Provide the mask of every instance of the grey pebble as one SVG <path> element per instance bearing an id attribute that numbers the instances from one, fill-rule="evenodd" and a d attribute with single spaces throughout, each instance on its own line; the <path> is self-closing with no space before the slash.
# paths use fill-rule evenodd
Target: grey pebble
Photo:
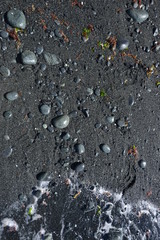
<path id="1" fill-rule="evenodd" d="M 121 119 L 120 118 L 117 122 L 117 125 L 122 128 L 122 127 L 126 127 L 126 125 L 125 120 Z"/>
<path id="2" fill-rule="evenodd" d="M 43 71 L 45 71 L 47 67 L 45 63 L 44 65 L 43 62 L 40 66 L 40 70 Z"/>
<path id="3" fill-rule="evenodd" d="M 54 54 L 52 54 L 48 52 L 44 52 L 43 56 L 44 54 L 44 58 L 48 65 L 56 65 L 60 63 L 61 61 L 61 59 L 57 56 Z"/>
<path id="4" fill-rule="evenodd" d="M 133 106 L 134 104 L 134 97 L 131 95 L 129 95 L 128 102 L 130 106 Z"/>
<path id="5" fill-rule="evenodd" d="M 13 91 L 9 92 L 5 94 L 6 99 L 12 101 L 16 100 L 19 96 L 17 92 Z"/>
<path id="6" fill-rule="evenodd" d="M 12 112 L 10 111 L 5 111 L 3 114 L 4 118 L 7 119 L 11 118 L 12 116 Z"/>
<path id="7" fill-rule="evenodd" d="M 0 69 L 0 74 L 4 77 L 9 77 L 10 75 L 10 71 L 7 67 L 3 66 L 1 66 Z"/>
<path id="8" fill-rule="evenodd" d="M 130 42 L 126 39 L 124 39 L 120 38 L 119 40 L 118 38 L 117 45 L 118 46 L 116 46 L 118 50 L 122 51 L 123 50 L 128 49 L 129 43 Z"/>
<path id="9" fill-rule="evenodd" d="M 115 118 L 113 117 L 115 116 L 110 116 L 106 117 L 107 122 L 111 124 L 114 123 Z"/>
<path id="10" fill-rule="evenodd" d="M 4 151 L 3 149 L 2 156 L 6 158 L 10 157 L 13 151 L 12 147 L 10 147 L 6 148 Z"/>
<path id="11" fill-rule="evenodd" d="M 101 123 L 96 123 L 95 125 L 95 129 L 96 127 L 97 129 L 101 127 Z"/>
<path id="12" fill-rule="evenodd" d="M 132 8 L 127 10 L 127 14 L 136 22 L 141 23 L 145 21 L 149 16 L 148 12 L 145 10 L 144 10 L 137 8 Z"/>
<path id="13" fill-rule="evenodd" d="M 69 117 L 74 118 L 76 118 L 78 114 L 79 113 L 75 110 L 73 110 L 73 111 L 69 113 Z"/>
<path id="14" fill-rule="evenodd" d="M 8 49 L 7 48 L 6 42 L 2 42 L 1 44 L 1 48 L 3 52 L 4 51 Z"/>
<path id="15" fill-rule="evenodd" d="M 111 151 L 109 146 L 106 144 L 102 144 L 101 143 L 100 148 L 103 152 L 108 154 L 109 152 L 110 154 L 110 150 Z"/>
<path id="16" fill-rule="evenodd" d="M 80 82 L 81 80 L 81 78 L 77 77 L 76 78 L 75 76 L 74 81 L 76 84 Z"/>
<path id="17" fill-rule="evenodd" d="M 74 146 L 77 153 L 79 154 L 83 154 L 85 152 L 85 148 L 83 144 L 77 144 Z"/>
<path id="18" fill-rule="evenodd" d="M 56 117 L 51 121 L 53 121 L 53 125 L 57 128 L 61 129 L 65 128 L 69 125 L 70 119 L 68 115 L 62 115 L 57 117 Z"/>
<path id="19" fill-rule="evenodd" d="M 47 127 L 47 130 L 52 133 L 54 132 L 54 127 L 51 125 Z"/>
<path id="20" fill-rule="evenodd" d="M 41 190 L 37 189 L 39 190 L 33 190 L 32 194 L 36 197 L 39 198 L 41 195 Z"/>
<path id="21" fill-rule="evenodd" d="M 42 45 L 38 45 L 36 49 L 36 53 L 39 55 L 42 54 L 44 49 Z"/>
<path id="22" fill-rule="evenodd" d="M 2 30 L 1 32 L 0 30 L 0 35 L 3 39 L 7 39 L 9 35 L 10 34 L 6 31 Z"/>
<path id="23" fill-rule="evenodd" d="M 12 27 L 24 29 L 26 28 L 26 19 L 24 13 L 22 11 L 14 9 L 13 9 L 7 12 L 7 20 L 8 22 Z"/>
<path id="24" fill-rule="evenodd" d="M 96 88 L 94 92 L 94 93 L 96 96 L 100 96 L 100 89 L 98 88 Z"/>
<path id="25" fill-rule="evenodd" d="M 93 94 L 93 89 L 91 88 L 87 88 L 87 95 L 89 96 Z"/>
<path id="26" fill-rule="evenodd" d="M 63 132 L 62 135 L 63 140 L 65 140 L 65 141 L 69 140 L 71 136 L 70 135 L 68 132 Z"/>
<path id="27" fill-rule="evenodd" d="M 40 106 L 40 112 L 44 115 L 48 115 L 50 113 L 51 107 L 45 104 L 44 104 Z"/>
<path id="28" fill-rule="evenodd" d="M 123 240 L 122 232 L 120 230 L 116 229 L 110 229 L 109 233 L 108 233 L 104 235 L 104 239 L 113 240 Z"/>
<path id="29" fill-rule="evenodd" d="M 153 36 L 155 36 L 153 37 L 158 36 L 159 32 L 158 33 L 158 28 L 157 27 L 153 29 Z"/>
<path id="30" fill-rule="evenodd" d="M 4 139 L 7 141 L 11 139 L 10 138 L 9 135 L 4 135 Z"/>
<path id="31" fill-rule="evenodd" d="M 35 65 L 37 62 L 37 58 L 34 52 L 33 52 L 29 50 L 25 50 L 21 55 L 21 60 L 23 64 L 28 65 Z"/>
<path id="32" fill-rule="evenodd" d="M 71 165 L 71 169 L 77 172 L 81 172 L 84 171 L 85 166 L 84 163 L 80 162 L 75 162 Z"/>
<path id="33" fill-rule="evenodd" d="M 144 169 L 146 168 L 146 160 L 145 162 L 142 158 L 141 161 L 140 159 L 138 163 L 141 168 Z"/>

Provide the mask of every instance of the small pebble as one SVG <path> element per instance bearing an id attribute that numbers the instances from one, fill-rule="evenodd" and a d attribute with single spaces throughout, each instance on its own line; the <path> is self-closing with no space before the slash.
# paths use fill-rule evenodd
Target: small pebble
<path id="1" fill-rule="evenodd" d="M 85 152 L 85 148 L 83 144 L 76 144 L 75 147 L 76 152 L 79 154 L 83 154 Z"/>
<path id="2" fill-rule="evenodd" d="M 138 163 L 141 168 L 144 169 L 146 168 L 146 160 L 145 162 L 142 158 L 141 161 L 140 159 Z"/>
<path id="3" fill-rule="evenodd" d="M 59 29 L 56 29 L 54 32 L 55 36 L 59 38 L 62 38 L 62 34 Z"/>
<path id="4" fill-rule="evenodd" d="M 117 44 L 117 46 L 116 46 L 118 50 L 122 51 L 128 49 L 129 43 L 130 42 L 126 39 L 118 39 Z"/>
<path id="5" fill-rule="evenodd" d="M 13 151 L 12 147 L 10 147 L 6 148 L 4 151 L 3 149 L 2 156 L 6 158 L 10 157 Z"/>
<path id="6" fill-rule="evenodd" d="M 40 108 L 40 112 L 44 115 L 48 115 L 50 113 L 51 109 L 51 107 L 45 104 L 43 105 L 41 105 Z"/>
<path id="7" fill-rule="evenodd" d="M 131 95 L 129 95 L 128 102 L 130 106 L 133 106 L 134 104 L 134 97 Z"/>
<path id="8" fill-rule="evenodd" d="M 12 112 L 10 111 L 5 111 L 3 114 L 4 118 L 7 119 L 11 118 L 12 116 Z"/>
<path id="9" fill-rule="evenodd" d="M 47 181 L 48 180 L 48 176 L 47 172 L 41 172 L 37 174 L 36 177 L 38 181 Z"/>
<path id="10" fill-rule="evenodd" d="M 103 152 L 108 154 L 109 152 L 110 154 L 110 150 L 111 151 L 109 146 L 106 144 L 102 144 L 101 143 L 100 148 Z"/>
<path id="11" fill-rule="evenodd" d="M 38 45 L 36 49 L 36 53 L 39 55 L 42 54 L 44 49 L 42 45 Z"/>
<path id="12" fill-rule="evenodd" d="M 62 135 L 63 140 L 65 140 L 65 141 L 69 140 L 71 136 L 70 135 L 68 132 L 63 132 Z"/>
<path id="13" fill-rule="evenodd" d="M 21 60 L 24 65 L 35 65 L 37 63 L 37 59 L 35 53 L 29 50 L 25 50 L 21 55 Z"/>
<path id="14" fill-rule="evenodd" d="M 78 114 L 79 113 L 75 110 L 69 113 L 69 117 L 74 118 L 76 118 Z"/>
<path id="15" fill-rule="evenodd" d="M 126 127 L 126 123 L 125 120 L 121 119 L 120 118 L 117 122 L 117 124 L 120 128 L 125 127 Z"/>
<path id="16" fill-rule="evenodd" d="M 115 116 L 108 116 L 106 119 L 108 123 L 112 124 L 113 123 L 114 123 L 115 118 L 113 117 Z"/>
<path id="17" fill-rule="evenodd" d="M 17 92 L 13 91 L 11 92 L 9 92 L 5 94 L 6 99 L 10 101 L 12 101 L 16 100 L 19 96 Z"/>
<path id="18" fill-rule="evenodd" d="M 94 93 L 96 96 L 100 96 L 100 89 L 98 88 L 96 88 L 94 92 Z"/>
<path id="19" fill-rule="evenodd" d="M 81 172 L 84 171 L 85 166 L 84 163 L 80 162 L 75 162 L 71 165 L 71 169 L 77 172 Z"/>
<path id="20" fill-rule="evenodd" d="M 48 65 L 56 65 L 60 63 L 61 61 L 61 59 L 57 56 L 54 54 L 52 54 L 48 52 L 44 52 L 43 56 L 44 54 L 44 58 Z"/>
<path id="21" fill-rule="evenodd" d="M 0 35 L 3 39 L 7 39 L 9 35 L 10 34 L 6 31 L 3 31 L 3 29 L 0 33 Z"/>
<path id="22" fill-rule="evenodd" d="M 153 31 L 153 36 L 155 36 L 153 37 L 158 36 L 159 32 L 158 33 L 158 28 L 154 28 Z"/>
<path id="23" fill-rule="evenodd" d="M 46 70 L 47 67 L 45 63 L 44 65 L 43 62 L 40 66 L 40 69 L 42 72 Z"/>
<path id="24" fill-rule="evenodd" d="M 57 128 L 61 129 L 65 128 L 69 125 L 70 119 L 68 115 L 62 115 L 57 117 L 56 117 L 51 121 L 53 121 L 53 125 Z"/>
<path id="25" fill-rule="evenodd" d="M 41 190 L 33 190 L 32 194 L 36 197 L 39 198 L 41 195 Z"/>
<path id="26" fill-rule="evenodd" d="M 9 77 L 10 75 L 10 71 L 7 67 L 3 66 L 1 66 L 0 69 L 0 74 L 4 77 Z"/>

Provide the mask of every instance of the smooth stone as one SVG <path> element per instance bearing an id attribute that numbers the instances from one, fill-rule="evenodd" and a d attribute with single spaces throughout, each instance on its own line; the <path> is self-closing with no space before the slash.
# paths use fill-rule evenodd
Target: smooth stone
<path id="1" fill-rule="evenodd" d="M 10 157 L 13 151 L 12 147 L 10 147 L 6 148 L 2 153 L 2 156 L 6 158 Z"/>
<path id="2" fill-rule="evenodd" d="M 10 75 L 10 71 L 7 67 L 3 66 L 1 66 L 0 69 L 0 74 L 4 77 L 9 77 Z"/>
<path id="3" fill-rule="evenodd" d="M 108 116 L 106 119 L 108 123 L 112 124 L 113 123 L 114 123 L 115 118 L 113 117 L 115 116 Z"/>
<path id="4" fill-rule="evenodd" d="M 55 54 L 47 53 L 49 52 L 44 52 L 43 56 L 44 54 L 44 58 L 48 65 L 56 65 L 60 63 L 61 61 L 61 59 L 57 56 Z"/>
<path id="5" fill-rule="evenodd" d="M 71 165 L 71 169 L 77 172 L 82 172 L 83 171 L 85 167 L 84 163 L 80 162 L 75 162 Z"/>
<path id="6" fill-rule="evenodd" d="M 40 108 L 40 112 L 44 115 L 48 115 L 49 114 L 51 109 L 50 106 L 49 106 L 45 104 L 43 105 L 41 105 Z"/>
<path id="7" fill-rule="evenodd" d="M 25 50 L 21 55 L 21 59 L 23 64 L 28 65 L 35 65 L 37 63 L 37 59 L 35 53 L 29 50 Z"/>
<path id="8" fill-rule="evenodd" d="M 44 240 L 53 240 L 52 234 L 47 234 L 44 236 Z"/>
<path id="9" fill-rule="evenodd" d="M 120 119 L 117 121 L 117 125 L 122 128 L 122 127 L 126 127 L 126 125 L 125 120 Z"/>
<path id="10" fill-rule="evenodd" d="M 129 95 L 129 97 L 128 102 L 130 106 L 133 106 L 134 104 L 134 97 L 131 95 Z"/>
<path id="11" fill-rule="evenodd" d="M 3 39 L 7 39 L 9 37 L 9 33 L 7 31 L 3 31 L 3 29 L 0 33 L 0 35 Z"/>
<path id="12" fill-rule="evenodd" d="M 48 180 L 48 173 L 46 172 L 41 172 L 37 174 L 36 177 L 38 181 L 44 181 Z"/>
<path id="13" fill-rule="evenodd" d="M 53 121 L 53 125 L 57 128 L 61 129 L 65 128 L 69 125 L 70 119 L 68 115 L 62 115 L 57 117 L 56 117 L 51 121 Z"/>
<path id="14" fill-rule="evenodd" d="M 83 154 L 85 152 L 85 148 L 83 144 L 76 144 L 75 147 L 76 152 L 79 154 Z"/>
<path id="15" fill-rule="evenodd" d="M 76 118 L 78 114 L 79 113 L 75 110 L 73 110 L 73 111 L 69 113 L 69 117 L 74 118 Z"/>
<path id="16" fill-rule="evenodd" d="M 154 28 L 153 30 L 153 34 L 154 38 L 156 35 L 157 37 L 159 33 L 158 28 Z"/>
<path id="17" fill-rule="evenodd" d="M 126 39 L 118 39 L 117 44 L 117 46 L 116 46 L 118 50 L 122 51 L 128 49 L 129 43 L 130 42 Z"/>
<path id="18" fill-rule="evenodd" d="M 145 21 L 149 16 L 148 12 L 145 10 L 143 10 L 138 8 L 134 9 L 136 8 L 132 8 L 127 10 L 127 14 L 136 22 L 141 23 Z"/>
<path id="19" fill-rule="evenodd" d="M 4 118 L 7 119 L 11 118 L 12 116 L 12 112 L 10 111 L 5 111 L 3 114 Z"/>
<path id="20" fill-rule="evenodd" d="M 5 94 L 6 99 L 12 101 L 16 100 L 19 96 L 17 92 L 13 91 L 9 92 Z"/>
<path id="21" fill-rule="evenodd" d="M 103 152 L 108 154 L 108 152 L 109 154 L 111 150 L 110 147 L 106 144 L 102 144 L 101 143 L 100 148 Z"/>
<path id="22" fill-rule="evenodd" d="M 36 49 L 36 53 L 39 55 L 42 54 L 44 49 L 42 45 L 38 45 Z"/>
<path id="23" fill-rule="evenodd" d="M 3 51 L 7 50 L 7 47 L 6 42 L 2 42 L 1 44 L 1 48 Z"/>
<path id="24" fill-rule="evenodd" d="M 24 13 L 22 11 L 14 9 L 13 9 L 7 12 L 7 18 L 8 22 L 12 27 L 17 28 L 25 29 L 26 27 L 26 19 Z"/>
<path id="25" fill-rule="evenodd" d="M 94 93 L 96 96 L 100 96 L 100 92 L 101 92 L 99 88 L 95 89 Z"/>
<path id="26" fill-rule="evenodd" d="M 23 202 L 27 202 L 27 196 L 23 194 L 19 194 L 18 197 L 19 201 Z"/>
<path id="27" fill-rule="evenodd" d="M 63 132 L 62 135 L 63 140 L 65 141 L 69 140 L 71 136 L 70 135 L 68 132 Z"/>
<path id="28" fill-rule="evenodd" d="M 45 71 L 47 67 L 45 63 L 44 65 L 43 62 L 40 66 L 40 70 L 43 71 Z"/>
<path id="29" fill-rule="evenodd" d="M 138 163 L 141 168 L 144 169 L 146 168 L 146 160 L 145 162 L 142 158 L 141 161 L 140 159 Z"/>

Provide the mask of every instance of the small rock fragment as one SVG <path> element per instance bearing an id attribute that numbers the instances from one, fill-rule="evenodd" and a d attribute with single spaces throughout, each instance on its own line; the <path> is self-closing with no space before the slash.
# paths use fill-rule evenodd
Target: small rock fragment
<path id="1" fill-rule="evenodd" d="M 7 77 L 10 76 L 10 71 L 7 67 L 3 66 L 1 66 L 0 69 L 0 73 L 3 77 Z"/>
<path id="2" fill-rule="evenodd" d="M 106 119 L 108 123 L 112 124 L 113 123 L 114 123 L 115 118 L 113 117 L 115 116 L 108 116 Z"/>
<path id="3" fill-rule="evenodd" d="M 44 58 L 48 65 L 56 65 L 60 63 L 61 61 L 61 59 L 57 56 L 55 54 L 47 53 L 49 52 L 44 52 L 43 56 L 44 54 Z"/>
<path id="4" fill-rule="evenodd" d="M 48 115 L 49 114 L 51 109 L 50 106 L 49 106 L 45 104 L 44 104 L 40 106 L 40 112 L 44 115 Z"/>
<path id="5" fill-rule="evenodd" d="M 124 39 L 120 38 L 119 40 L 118 38 L 117 45 L 118 46 L 116 46 L 118 50 L 122 51 L 128 49 L 129 43 L 130 42 L 126 39 Z"/>
<path id="6" fill-rule="evenodd" d="M 110 147 L 106 144 L 102 144 L 101 143 L 100 148 L 103 152 L 108 154 L 108 152 L 109 154 L 111 150 Z"/>
<path id="7" fill-rule="evenodd" d="M 10 157 L 13 151 L 12 147 L 10 147 L 6 148 L 4 151 L 3 149 L 2 156 L 6 158 Z"/>
<path id="8" fill-rule="evenodd" d="M 70 119 L 68 115 L 62 115 L 57 117 L 56 117 L 51 121 L 53 121 L 53 125 L 57 128 L 61 129 L 65 128 L 69 125 Z"/>
<path id="9" fill-rule="evenodd" d="M 83 154 L 85 152 L 85 148 L 83 144 L 76 144 L 75 147 L 76 152 L 79 154 Z"/>
<path id="10" fill-rule="evenodd" d="M 71 165 L 71 169 L 77 172 L 82 172 L 83 171 L 85 167 L 84 163 L 80 162 L 75 162 Z"/>
<path id="11" fill-rule="evenodd" d="M 3 114 L 4 118 L 7 119 L 11 118 L 12 116 L 12 112 L 10 111 L 5 111 Z"/>
<path id="12" fill-rule="evenodd" d="M 145 162 L 142 158 L 141 161 L 140 159 L 138 163 L 141 168 L 144 169 L 146 168 L 146 160 Z"/>

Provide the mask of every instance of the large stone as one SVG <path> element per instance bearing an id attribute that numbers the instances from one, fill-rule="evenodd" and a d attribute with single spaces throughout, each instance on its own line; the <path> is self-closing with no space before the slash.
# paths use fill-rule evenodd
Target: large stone
<path id="1" fill-rule="evenodd" d="M 7 20 L 8 22 L 12 27 L 24 29 L 26 28 L 26 19 L 24 13 L 22 11 L 14 9 L 13 9 L 7 12 Z"/>
<path id="2" fill-rule="evenodd" d="M 44 52 L 43 56 L 44 54 L 44 58 L 48 65 L 56 65 L 60 63 L 61 61 L 61 59 L 57 56 L 55 54 L 47 53 L 49 52 Z"/>
<path id="3" fill-rule="evenodd" d="M 62 115 L 57 117 L 56 117 L 51 121 L 53 121 L 53 125 L 57 128 L 61 129 L 65 128 L 69 125 L 70 119 L 68 115 Z"/>
<path id="4" fill-rule="evenodd" d="M 21 60 L 23 64 L 28 65 L 35 65 L 37 63 L 37 59 L 35 54 L 33 54 L 35 53 L 29 50 L 25 50 L 21 55 Z"/>
<path id="5" fill-rule="evenodd" d="M 145 21 L 149 16 L 148 12 L 145 10 L 136 8 L 136 9 L 134 8 L 129 9 L 127 10 L 127 14 L 136 22 L 141 23 Z"/>

